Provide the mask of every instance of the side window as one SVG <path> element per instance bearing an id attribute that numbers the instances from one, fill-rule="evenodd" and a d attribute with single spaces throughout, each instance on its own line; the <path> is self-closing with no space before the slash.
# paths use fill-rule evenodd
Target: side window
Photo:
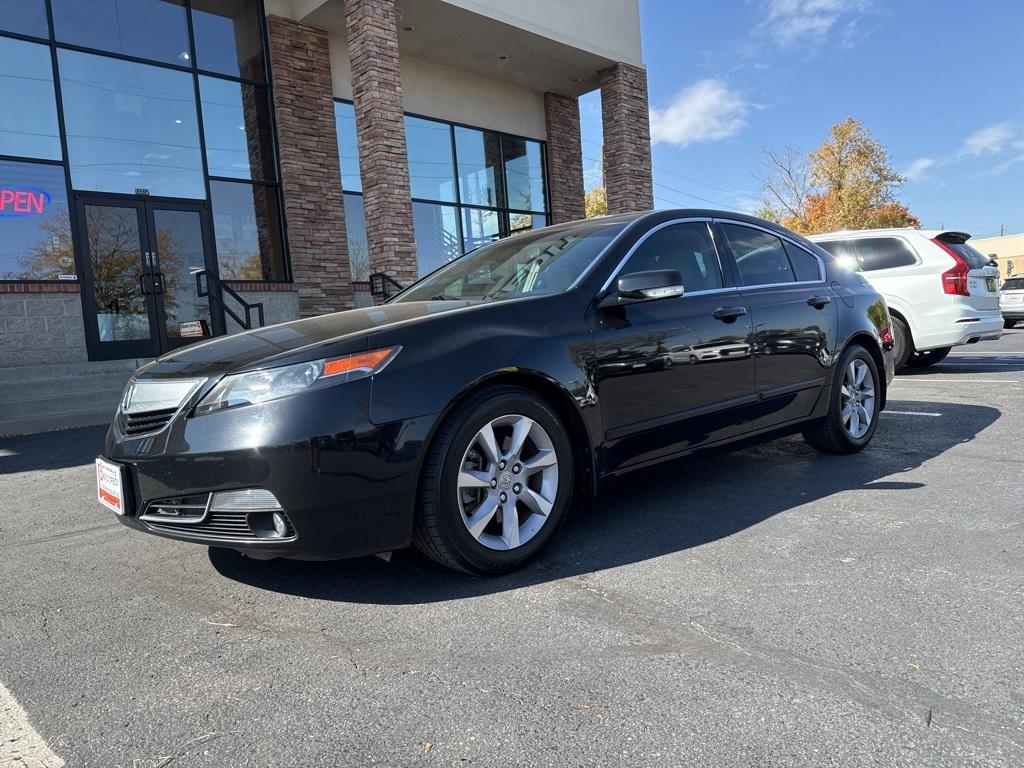
<path id="1" fill-rule="evenodd" d="M 739 225 L 723 224 L 722 229 L 733 253 L 740 275 L 742 284 L 749 286 L 794 282 L 796 278 L 780 238 L 763 231 Z"/>
<path id="2" fill-rule="evenodd" d="M 661 269 L 674 269 L 680 273 L 687 293 L 722 288 L 724 284 L 720 264 L 706 225 L 702 223 L 686 223 L 666 227 L 655 232 L 643 242 L 633 254 L 620 274 Z"/>
<path id="3" fill-rule="evenodd" d="M 821 281 L 821 275 L 818 261 L 816 257 L 799 246 L 784 241 L 784 247 L 798 281 Z"/>
<path id="4" fill-rule="evenodd" d="M 844 240 L 842 241 L 816 241 L 816 244 L 828 252 L 847 268 L 859 271 L 860 267 L 857 255 L 856 247 L 853 241 Z"/>
<path id="5" fill-rule="evenodd" d="M 860 269 L 866 272 L 916 264 L 917 260 L 912 250 L 901 238 L 864 238 L 856 241 Z"/>

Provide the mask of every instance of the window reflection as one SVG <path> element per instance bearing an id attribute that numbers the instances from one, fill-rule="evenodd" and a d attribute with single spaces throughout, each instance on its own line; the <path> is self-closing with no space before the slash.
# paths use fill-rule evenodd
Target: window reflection
<path id="1" fill-rule="evenodd" d="M 405 129 L 408 151 L 410 180 L 413 198 L 455 202 L 454 173 L 450 125 L 436 121 L 410 117 L 405 117 Z"/>
<path id="2" fill-rule="evenodd" d="M 55 36 L 58 41 L 128 55 L 181 65 L 189 65 L 191 58 L 185 9 L 183 0 L 52 0 Z"/>
<path id="3" fill-rule="evenodd" d="M 458 231 L 458 209 L 453 206 L 447 206 L 425 203 L 413 203 L 413 209 L 415 236 L 417 251 L 418 274 L 422 276 L 429 273 L 460 256 L 462 252 Z"/>
<path id="4" fill-rule="evenodd" d="M 471 208 L 463 208 L 463 252 L 467 252 L 498 239 L 500 235 L 499 221 L 497 211 Z"/>
<path id="5" fill-rule="evenodd" d="M 59 136 L 50 50 L 47 45 L 0 37 L 0 61 L 4 62 L 0 70 L 0 104 L 7 106 L 0 108 L 0 155 L 60 160 L 62 153 Z"/>
<path id="6" fill-rule="evenodd" d="M 192 17 L 198 69 L 205 70 L 262 82 L 264 78 L 260 23 L 261 11 L 259 0 L 192 0 Z"/>
<path id="7" fill-rule="evenodd" d="M 75 189 L 137 194 L 142 189 L 155 196 L 205 198 L 205 191 L 192 76 L 183 72 L 67 50 L 59 50 L 62 95 L 72 182 Z"/>
<path id="8" fill-rule="evenodd" d="M 359 163 L 358 145 L 353 104 L 335 102 L 335 115 L 342 180 L 342 186 L 344 190 L 357 192 L 362 190 Z"/>
<path id="9" fill-rule="evenodd" d="M 45 280 L 74 279 L 76 271 L 72 243 L 68 203 L 63 166 L 0 161 L 0 280 Z"/>
<path id="10" fill-rule="evenodd" d="M 272 186 L 222 181 L 211 181 L 210 185 L 215 234 L 220 277 L 227 280 L 286 280 L 283 258 L 283 247 L 278 213 L 277 190 Z"/>
<path id="11" fill-rule="evenodd" d="M 133 207 L 86 205 L 85 210 L 85 226 L 96 310 L 98 337 L 101 342 L 140 340 L 149 339 L 151 335 L 148 305 L 142 291 L 142 247 L 137 208 Z"/>
<path id="12" fill-rule="evenodd" d="M 507 187 L 508 208 L 526 211 L 545 211 L 545 202 L 544 177 L 541 147 L 538 142 L 507 136 L 503 136 L 502 143 L 505 176 Z"/>
<path id="13" fill-rule="evenodd" d="M 455 131 L 461 201 L 464 204 L 500 207 L 504 207 L 501 179 L 501 149 L 499 135 L 456 126 Z"/>
<path id="14" fill-rule="evenodd" d="M 205 269 L 205 252 L 200 214 L 196 211 L 182 211 L 159 209 L 153 211 L 156 233 L 156 246 L 164 293 L 161 298 L 166 317 L 166 334 L 172 338 L 206 337 L 211 335 L 209 299 L 198 296 L 195 274 Z"/>
<path id="15" fill-rule="evenodd" d="M 46 14 L 45 0 L 0 0 L 0 29 L 21 34 L 47 38 L 49 30 Z"/>
<path id="16" fill-rule="evenodd" d="M 200 76 L 200 85 L 203 121 L 209 175 L 261 180 L 274 180 L 275 174 L 269 108 L 264 88 L 209 76 Z"/>
<path id="17" fill-rule="evenodd" d="M 357 194 L 344 194 L 344 203 L 349 259 L 352 279 L 356 281 L 367 281 L 370 273 L 368 247 L 362 195 Z"/>

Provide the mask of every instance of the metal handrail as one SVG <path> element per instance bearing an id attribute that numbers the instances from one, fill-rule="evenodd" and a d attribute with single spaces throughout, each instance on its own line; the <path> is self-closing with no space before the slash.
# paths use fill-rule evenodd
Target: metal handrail
<path id="1" fill-rule="evenodd" d="M 265 323 L 264 308 L 261 302 L 250 304 L 238 293 L 223 281 L 211 274 L 206 270 L 201 270 L 195 273 L 197 293 L 200 298 L 208 297 L 212 300 L 241 327 L 245 330 L 252 330 L 252 311 L 255 310 L 259 321 L 258 327 L 263 327 Z M 242 306 L 245 315 L 244 320 L 229 306 L 222 299 L 221 292 L 227 293 Z M 212 282 L 220 290 L 211 292 L 208 287 L 203 287 L 203 277 L 206 277 L 208 283 Z"/>
<path id="2" fill-rule="evenodd" d="M 406 288 L 391 276 L 383 272 L 377 272 L 369 275 L 369 279 L 371 295 L 381 297 L 386 301 Z M 393 287 L 398 290 L 394 292 L 389 291 L 389 286 Z"/>

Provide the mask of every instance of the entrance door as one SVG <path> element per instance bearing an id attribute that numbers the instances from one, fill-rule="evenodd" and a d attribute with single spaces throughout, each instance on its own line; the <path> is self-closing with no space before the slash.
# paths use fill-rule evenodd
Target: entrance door
<path id="1" fill-rule="evenodd" d="M 93 359 L 115 359 L 156 356 L 172 349 L 224 332 L 222 313 L 211 306 L 210 297 L 199 297 L 196 273 L 207 271 L 215 274 L 205 207 L 200 204 L 159 202 L 135 198 L 118 198 L 80 195 L 76 203 L 85 265 L 83 285 L 87 330 Z"/>

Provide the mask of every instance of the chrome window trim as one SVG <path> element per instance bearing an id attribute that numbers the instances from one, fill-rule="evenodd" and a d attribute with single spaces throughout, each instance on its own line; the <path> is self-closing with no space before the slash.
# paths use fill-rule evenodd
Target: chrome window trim
<path id="1" fill-rule="evenodd" d="M 687 217 L 667 221 L 647 230 L 627 252 L 605 282 L 598 294 L 604 294 L 635 252 L 650 236 L 664 228 L 678 224 L 691 223 L 704 223 L 707 228 L 709 237 L 711 241 L 723 280 L 726 278 L 725 272 L 713 233 L 710 226 L 712 220 L 707 217 Z M 736 287 L 723 287 L 723 289 L 710 289 L 685 293 L 680 298 L 716 291 L 733 289 Z M 614 245 L 614 240 L 608 247 Z"/>
<path id="2" fill-rule="evenodd" d="M 799 248 L 814 257 L 818 263 L 819 281 L 789 281 L 780 283 L 764 284 L 753 286 L 739 286 L 743 288 L 760 288 L 769 286 L 790 285 L 811 284 L 824 283 L 828 279 L 824 263 L 820 257 L 792 238 L 786 235 L 765 227 L 747 222 L 724 218 L 713 218 L 711 223 L 720 224 L 729 224 L 759 230 L 774 236 Z"/>

